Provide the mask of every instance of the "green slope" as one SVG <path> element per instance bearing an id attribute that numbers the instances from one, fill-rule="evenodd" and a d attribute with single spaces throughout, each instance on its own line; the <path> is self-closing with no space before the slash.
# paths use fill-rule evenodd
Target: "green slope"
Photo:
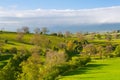
<path id="1" fill-rule="evenodd" d="M 115 58 L 111 59 L 99 60 L 93 61 L 84 68 L 81 68 L 70 72 L 65 75 L 67 76 L 63 76 L 60 80 L 120 80 L 120 58 Z"/>

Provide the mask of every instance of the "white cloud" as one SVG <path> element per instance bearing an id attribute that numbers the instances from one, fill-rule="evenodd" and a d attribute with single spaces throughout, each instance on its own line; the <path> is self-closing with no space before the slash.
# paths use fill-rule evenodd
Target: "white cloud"
<path id="1" fill-rule="evenodd" d="M 86 9 L 74 10 L 68 9 L 64 10 L 48 9 L 43 9 L 27 10 L 18 10 L 14 9 L 10 10 L 11 9 L 5 9 L 2 7 L 0 7 L 0 25 L 3 24 L 10 25 L 8 24 L 26 25 L 30 25 L 34 26 L 32 25 L 46 26 L 63 25 L 74 25 L 89 24 L 93 24 L 110 23 L 120 23 L 120 6 L 115 6 L 111 7 L 102 8 Z M 12 6 L 15 7 L 17 6 Z"/>

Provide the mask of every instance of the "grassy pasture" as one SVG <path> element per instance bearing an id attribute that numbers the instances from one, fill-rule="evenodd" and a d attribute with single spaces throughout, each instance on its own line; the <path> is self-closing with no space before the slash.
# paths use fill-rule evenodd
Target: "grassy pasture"
<path id="1" fill-rule="evenodd" d="M 119 69 L 120 65 L 119 61 L 120 63 L 120 58 L 114 58 L 110 59 L 96 60 L 92 59 L 94 60 L 91 62 L 86 66 L 82 68 L 77 69 L 73 71 L 71 71 L 65 74 L 64 76 L 60 77 L 61 79 L 59 80 L 120 80 L 119 73 L 120 75 L 120 71 Z M 32 39 L 34 35 L 32 34 L 25 34 L 23 40 L 25 42 L 20 42 L 16 40 L 17 34 L 15 33 L 8 33 L 4 32 L 6 33 L 0 33 L 0 41 L 1 41 L 5 44 L 2 47 L 2 48 L 7 49 L 9 49 L 13 47 L 16 47 L 18 50 L 23 47 L 24 49 L 24 47 L 29 50 L 35 46 L 31 44 L 31 39 Z M 78 38 L 74 37 L 70 38 L 61 37 L 46 35 L 41 35 L 45 38 L 42 39 L 47 39 L 51 41 L 51 47 L 59 47 L 59 44 L 62 43 L 66 43 L 71 40 L 75 40 Z M 103 45 L 103 46 L 107 44 L 108 43 L 112 43 L 110 44 L 116 45 L 120 44 L 120 39 L 113 39 L 110 41 L 108 41 L 104 39 L 98 40 L 100 39 L 95 38 L 94 40 L 88 40 L 89 43 L 92 43 L 96 45 Z M 0 69 L 1 69 L 6 65 L 8 61 L 13 55 L 7 54 L 0 54 Z M 8 40 L 8 42 L 6 43 L 3 42 L 6 40 Z M 85 36 L 89 38 L 91 36 Z M 42 43 L 44 44 L 44 40 Z M 42 48 L 44 49 L 43 46 Z"/>
<path id="2" fill-rule="evenodd" d="M 8 49 L 12 47 L 15 47 L 19 49 L 20 48 L 24 46 L 29 50 L 30 49 L 34 46 L 33 44 L 32 46 L 31 41 L 34 35 L 32 34 L 25 34 L 23 38 L 23 41 L 25 42 L 20 42 L 16 40 L 17 34 L 17 33 L 6 32 L 2 32 L 1 34 L 0 32 L 0 41 L 4 42 L 5 40 L 9 41 L 3 45 L 3 48 Z M 66 38 L 68 39 L 62 37 L 52 36 L 46 35 L 42 35 L 43 37 L 51 41 L 51 46 L 59 46 L 57 45 L 63 42 L 68 42 L 66 41 L 70 39 Z"/>
<path id="3" fill-rule="evenodd" d="M 87 67 L 77 69 L 73 71 L 71 71 L 61 78 L 60 80 L 120 80 L 120 75 L 119 77 L 120 73 L 120 58 L 112 58 L 110 59 L 98 60 L 94 60 L 86 66 Z"/>

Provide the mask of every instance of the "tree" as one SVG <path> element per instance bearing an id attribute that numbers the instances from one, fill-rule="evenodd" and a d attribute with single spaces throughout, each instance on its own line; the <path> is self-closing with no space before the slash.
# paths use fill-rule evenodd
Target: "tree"
<path id="1" fill-rule="evenodd" d="M 113 45 L 110 43 L 108 43 L 105 48 L 106 54 L 105 55 L 106 57 L 110 57 L 114 49 Z"/>
<path id="2" fill-rule="evenodd" d="M 65 32 L 65 37 L 70 37 L 71 35 L 72 34 L 68 31 Z"/>
<path id="3" fill-rule="evenodd" d="M 83 34 L 79 33 L 77 33 L 77 37 L 79 42 L 81 42 L 85 40 L 85 38 Z"/>
<path id="4" fill-rule="evenodd" d="M 33 53 L 32 56 L 31 56 L 26 60 L 28 61 L 23 61 L 20 65 L 22 68 L 22 72 L 19 76 L 17 80 L 42 80 L 42 78 L 40 74 L 41 70 L 42 70 L 41 67 L 42 65 L 43 67 L 42 63 L 43 63 L 41 58 L 39 54 L 35 53 Z"/>
<path id="5" fill-rule="evenodd" d="M 23 26 L 22 29 L 24 33 L 29 33 L 29 27 L 25 26 Z"/>
<path id="6" fill-rule="evenodd" d="M 6 66 L 3 67 L 3 69 L 1 69 L 0 74 L 0 80 L 17 80 L 18 76 L 21 72 L 21 67 L 19 66 L 23 60 L 25 60 L 29 57 L 29 53 L 25 53 L 27 54 L 18 54 L 14 55 L 14 57 L 10 59 Z"/>
<path id="7" fill-rule="evenodd" d="M 90 55 L 95 55 L 97 52 L 95 45 L 91 44 L 86 45 L 84 48 L 83 48 L 86 54 L 87 55 L 92 56 Z"/>
<path id="8" fill-rule="evenodd" d="M 41 47 L 48 48 L 50 47 L 50 40 L 49 40 L 43 35 L 38 34 L 34 34 L 32 38 L 31 39 L 31 43 L 33 44 Z"/>
<path id="9" fill-rule="evenodd" d="M 102 59 L 105 52 L 104 48 L 103 47 L 99 45 L 98 47 L 97 45 L 97 52 L 100 58 L 101 59 Z"/>
<path id="10" fill-rule="evenodd" d="M 42 31 L 43 34 L 46 34 L 48 31 L 49 30 L 45 27 L 43 27 L 41 31 Z"/>
<path id="11" fill-rule="evenodd" d="M 24 41 L 23 40 L 24 34 L 21 29 L 17 29 L 17 33 L 16 40 L 20 42 Z"/>
<path id="12" fill-rule="evenodd" d="M 68 55 L 68 60 L 72 58 L 74 56 L 78 54 L 80 54 L 80 52 L 81 52 L 83 48 L 81 42 L 78 41 L 74 42 L 76 41 L 72 42 L 74 41 L 69 41 L 66 46 L 65 50 L 67 55 Z"/>
<path id="13" fill-rule="evenodd" d="M 40 28 L 36 27 L 34 30 L 35 34 L 39 34 L 40 32 Z"/>
<path id="14" fill-rule="evenodd" d="M 84 40 L 84 37 L 82 33 L 78 32 L 77 31 L 76 36 L 77 38 L 82 40 L 83 38 Z"/>

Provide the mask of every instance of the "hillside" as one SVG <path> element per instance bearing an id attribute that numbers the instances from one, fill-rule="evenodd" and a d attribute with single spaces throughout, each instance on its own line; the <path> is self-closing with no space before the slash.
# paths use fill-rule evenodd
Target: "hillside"
<path id="1" fill-rule="evenodd" d="M 120 73 L 118 69 L 119 65 L 118 63 L 120 60 L 118 57 L 120 57 L 120 32 L 115 31 L 111 32 L 101 33 L 84 33 L 86 34 L 80 33 L 70 33 L 68 32 L 64 34 L 62 33 L 55 33 L 47 34 L 35 33 L 15 32 L 11 32 L 1 31 L 0 34 L 0 80 L 18 80 L 16 79 L 22 80 L 26 79 L 27 80 L 44 80 L 42 79 L 49 80 L 53 80 L 57 79 L 64 80 L 77 80 L 81 79 L 86 80 L 100 80 L 98 79 L 107 80 L 112 79 L 119 80 L 119 78 L 118 74 Z M 109 75 L 114 75 L 112 74 L 117 75 L 116 78 L 115 77 Z M 114 70 L 110 70 L 111 67 Z M 110 76 L 109 78 L 106 76 Z"/>

